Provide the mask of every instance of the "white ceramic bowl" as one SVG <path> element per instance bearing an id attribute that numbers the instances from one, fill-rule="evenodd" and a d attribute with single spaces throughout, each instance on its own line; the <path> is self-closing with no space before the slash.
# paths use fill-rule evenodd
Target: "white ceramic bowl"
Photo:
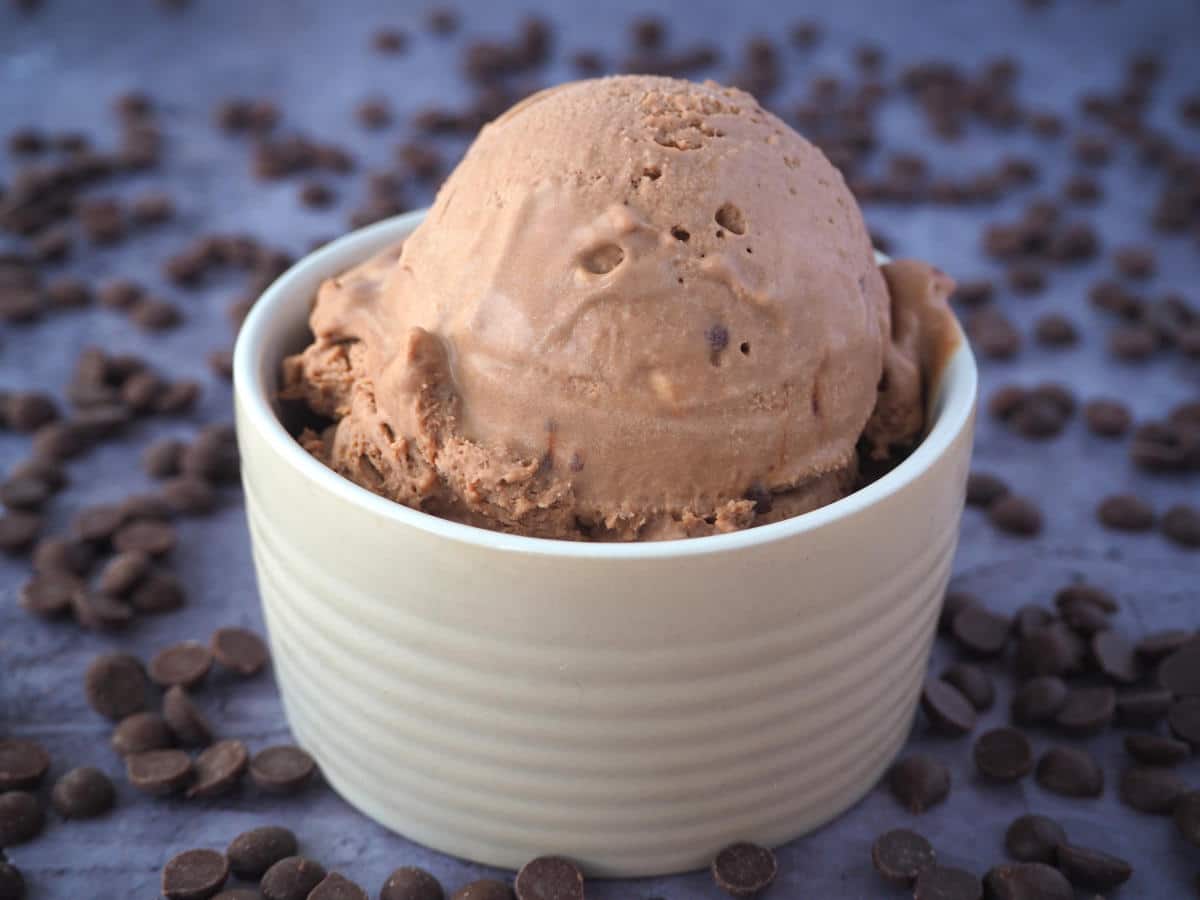
<path id="1" fill-rule="evenodd" d="M 241 329 L 234 360 L 238 434 L 257 575 L 285 710 L 298 741 L 316 757 L 327 779 L 349 802 L 398 833 L 447 853 L 513 869 L 544 852 L 570 856 L 595 876 L 640 876 L 700 868 L 726 843 L 743 839 L 776 846 L 822 824 L 856 802 L 889 766 L 910 728 L 957 539 L 972 437 L 977 370 L 963 341 L 932 396 L 932 430 L 914 453 L 890 474 L 841 501 L 802 516 L 738 533 L 659 543 L 590 544 L 511 536 L 449 522 L 380 498 L 335 474 L 304 452 L 279 423 L 272 403 L 281 358 L 307 343 L 307 316 L 319 283 L 410 232 L 422 215 L 414 212 L 350 234 L 301 260 L 263 295 Z"/>

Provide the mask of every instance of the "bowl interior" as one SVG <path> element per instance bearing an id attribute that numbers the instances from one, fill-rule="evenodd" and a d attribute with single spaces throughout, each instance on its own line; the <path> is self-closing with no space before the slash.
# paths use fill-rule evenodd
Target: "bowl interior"
<path id="1" fill-rule="evenodd" d="M 926 415 L 933 426 L 908 458 L 882 477 L 834 503 L 789 519 L 733 533 L 671 541 L 636 543 L 586 543 L 510 535 L 445 520 L 377 496 L 327 468 L 303 450 L 282 425 L 277 399 L 280 363 L 284 357 L 303 348 L 310 339 L 308 315 L 321 282 L 358 263 L 410 233 L 426 215 L 421 209 L 355 231 L 309 254 L 280 276 L 263 294 L 246 319 L 236 341 L 234 364 L 235 394 L 246 424 L 267 440 L 284 463 L 298 468 L 307 478 L 382 517 L 461 541 L 520 552 L 583 557 L 646 558 L 729 551 L 744 546 L 786 538 L 848 515 L 896 491 L 939 458 L 954 439 L 970 422 L 977 392 L 977 374 L 974 356 L 960 328 L 959 343 L 932 390 Z"/>

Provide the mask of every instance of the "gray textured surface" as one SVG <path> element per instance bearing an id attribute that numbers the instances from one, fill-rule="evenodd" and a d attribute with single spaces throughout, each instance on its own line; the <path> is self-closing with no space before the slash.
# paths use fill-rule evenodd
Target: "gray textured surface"
<path id="1" fill-rule="evenodd" d="M 254 184 L 242 149 L 210 127 L 211 107 L 230 91 L 279 98 L 289 123 L 310 134 L 337 133 L 366 161 L 381 165 L 403 129 L 368 136 L 353 123 L 352 106 L 369 93 L 386 94 L 399 112 L 464 96 L 450 42 L 421 35 L 406 55 L 388 59 L 364 51 L 371 28 L 386 23 L 419 27 L 421 5 L 407 2 L 197 2 L 183 15 L 168 14 L 146 0 L 53 0 L 36 19 L 0 9 L 0 124 L 85 129 L 106 144 L 115 136 L 109 102 L 119 91 L 143 87 L 160 100 L 169 143 L 166 170 L 131 184 L 171 183 L 183 212 L 174 224 L 119 248 L 83 254 L 68 268 L 90 277 L 125 273 L 177 297 L 158 273 L 158 260 L 198 230 L 244 230 L 299 253 L 312 238 L 340 232 L 362 186 L 347 187 L 337 209 L 319 214 L 300 207 L 294 183 Z M 1075 421 L 1057 441 L 1035 447 L 981 419 L 975 465 L 998 472 L 1046 504 L 1048 527 L 1036 541 L 999 536 L 972 510 L 965 515 L 956 581 L 1001 609 L 1050 598 L 1056 587 L 1082 572 L 1113 585 L 1124 604 L 1119 623 L 1130 635 L 1165 626 L 1196 626 L 1200 557 L 1177 550 L 1157 535 L 1127 536 L 1102 531 L 1092 518 L 1097 493 L 1135 488 L 1163 508 L 1180 487 L 1135 473 L 1122 442 L 1100 442 Z M 1007 52 L 1023 63 L 1022 95 L 1067 113 L 1083 90 L 1115 86 L 1128 51 L 1160 47 L 1169 63 L 1154 121 L 1173 130 L 1175 98 L 1200 84 L 1200 10 L 1193 0 L 1112 3 L 1066 0 L 1035 14 L 1015 2 L 843 0 L 824 15 L 830 38 L 807 62 L 787 51 L 789 83 L 779 100 L 798 97 L 804 73 L 848 70 L 848 49 L 867 37 L 887 47 L 890 67 L 938 53 L 968 65 Z M 869 843 L 884 828 L 914 823 L 930 837 L 942 859 L 981 872 L 1002 858 L 1002 830 L 1015 815 L 1032 808 L 1061 818 L 1074 840 L 1123 854 L 1139 868 L 1124 897 L 1182 897 L 1200 865 L 1200 852 L 1176 839 L 1170 821 L 1129 813 L 1116 800 L 1115 778 L 1124 761 L 1115 735 L 1088 742 L 1105 763 L 1110 786 L 1098 801 L 1071 801 L 1046 794 L 1028 779 L 1013 788 L 981 786 L 970 773 L 969 742 L 931 739 L 918 730 L 912 744 L 948 760 L 955 774 L 950 802 L 916 819 L 878 788 L 841 820 L 782 849 L 778 897 L 890 897 L 869 866 Z M 163 861 L 181 848 L 223 845 L 245 827 L 279 820 L 296 828 L 306 852 L 376 891 L 390 869 L 401 864 L 427 865 L 451 889 L 480 874 L 479 868 L 414 846 L 367 821 L 321 785 L 294 799 L 265 801 L 250 791 L 211 803 L 160 802 L 140 797 L 121 784 L 119 809 L 101 822 L 51 824 L 40 841 L 10 851 L 38 898 L 152 897 Z M 221 623 L 261 624 L 242 510 L 235 495 L 218 516 L 186 523 L 176 565 L 191 585 L 189 608 L 111 637 L 30 621 L 14 605 L 24 565 L 0 561 L 0 733 L 37 737 L 53 752 L 54 773 L 92 763 L 118 775 L 118 762 L 106 745 L 108 727 L 85 707 L 79 682 L 88 658 L 103 647 L 119 646 L 147 655 L 172 640 L 206 636 Z M 65 314 L 26 329 L 7 328 L 0 346 L 0 385 L 62 388 L 77 349 L 92 341 L 143 353 L 166 369 L 206 380 L 206 396 L 190 423 L 140 425 L 123 444 L 104 447 L 71 466 L 73 488 L 53 505 L 52 523 L 62 527 L 74 509 L 148 487 L 132 451 L 164 432 L 190 433 L 196 422 L 230 418 L 229 388 L 207 374 L 204 355 L 231 342 L 224 311 L 232 286 L 179 296 L 189 324 L 162 338 L 145 338 L 119 316 L 102 310 Z M 1042 310 L 1063 310 L 1080 322 L 1088 339 L 1075 350 L 1048 352 L 1028 346 L 1012 364 L 984 364 L 984 391 L 1006 380 L 1062 379 L 1084 394 L 1124 396 L 1145 419 L 1198 392 L 1200 368 L 1173 357 L 1139 367 L 1111 362 L 1102 351 L 1104 324 L 1085 302 L 1085 286 L 1105 268 L 1102 262 L 1052 274 L 1050 291 L 1038 299 L 999 298 L 1024 331 Z M 869 210 L 870 224 L 893 239 L 897 253 L 927 258 L 966 278 L 993 272 L 978 250 L 979 211 L 919 208 Z M 483 4 L 467 11 L 467 33 L 508 33 L 513 10 L 540 7 L 555 19 L 562 48 L 620 45 L 625 14 L 651 5 L 617 0 L 601 3 Z M 286 738 L 286 725 L 268 675 L 242 685 L 216 678 L 201 699 L 223 735 L 244 737 L 255 747 Z M 801 5 L 680 0 L 673 29 L 680 41 L 717 35 L 728 50 L 756 31 L 780 34 Z M 1100 176 L 1109 195 L 1095 218 L 1106 245 L 1151 238 L 1145 227 L 1152 176 L 1132 163 L 1127 147 Z M 939 171 L 968 173 L 1012 150 L 1044 155 L 1043 190 L 1052 191 L 1072 169 L 1061 146 L 976 131 L 958 145 L 930 147 Z M 705 873 L 668 879 L 595 885 L 596 898 L 716 897 Z M 1194 239 L 1155 240 L 1161 265 L 1154 289 L 1180 288 L 1195 301 L 1199 267 Z M 895 147 L 926 147 L 925 130 L 907 104 L 896 104 L 883 115 L 885 135 Z M 0 434 L 0 467 L 24 456 L 25 440 Z M 1006 696 L 983 722 L 1001 722 Z M 557 65 L 544 78 L 568 77 Z M 950 658 L 941 646 L 935 667 Z"/>

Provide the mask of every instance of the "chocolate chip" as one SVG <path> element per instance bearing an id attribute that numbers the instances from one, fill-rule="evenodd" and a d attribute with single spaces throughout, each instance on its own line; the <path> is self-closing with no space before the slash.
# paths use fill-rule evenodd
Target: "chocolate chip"
<path id="1" fill-rule="evenodd" d="M 168 689 L 164 694 L 162 711 L 163 717 L 176 740 L 183 746 L 206 746 L 212 742 L 212 733 L 211 726 L 184 689 L 177 685 Z"/>
<path id="2" fill-rule="evenodd" d="M 1048 313 L 1037 319 L 1034 326 L 1035 338 L 1039 344 L 1049 347 L 1065 347 L 1077 344 L 1079 337 L 1078 329 L 1070 319 L 1060 314 Z"/>
<path id="3" fill-rule="evenodd" d="M 1083 749 L 1064 746 L 1055 746 L 1045 752 L 1038 761 L 1035 776 L 1038 784 L 1048 791 L 1068 797 L 1094 797 L 1102 794 L 1104 781 L 1103 771 L 1092 755 Z"/>
<path id="4" fill-rule="evenodd" d="M 1071 688 L 1063 705 L 1055 716 L 1056 725 L 1069 733 L 1082 736 L 1097 733 L 1111 725 L 1115 711 L 1116 695 L 1112 687 L 1085 687 Z"/>
<path id="5" fill-rule="evenodd" d="M 98 292 L 98 299 L 101 305 L 111 309 L 126 310 L 133 308 L 144 296 L 144 292 L 140 285 L 128 279 L 119 278 L 108 281 L 101 286 Z"/>
<path id="6" fill-rule="evenodd" d="M 22 874 L 14 865 L 3 858 L 4 854 L 0 853 L 0 897 L 4 900 L 22 900 L 26 895 L 26 885 Z"/>
<path id="7" fill-rule="evenodd" d="M 1024 862 L 1039 862 L 1049 864 L 1054 863 L 1057 846 L 1067 840 L 1066 831 L 1055 821 L 1045 816 L 1036 814 L 1025 814 L 1012 821 L 1005 834 L 1005 846 L 1008 853 L 1013 859 Z"/>
<path id="8" fill-rule="evenodd" d="M 50 767 L 50 757 L 41 745 L 33 741 L 11 738 L 0 740 L 0 793 L 7 791 L 36 788 Z"/>
<path id="9" fill-rule="evenodd" d="M 1187 841 L 1196 846 L 1200 846 L 1200 791 L 1192 791 L 1180 798 L 1175 805 L 1173 812 L 1173 817 L 1179 832 Z"/>
<path id="10" fill-rule="evenodd" d="M 525 863 L 517 875 L 513 886 L 518 900 L 584 900 L 584 878 L 578 867 L 570 861 L 561 857 L 542 856 Z M 736 844 L 721 851 L 713 862 L 713 875 L 719 885 L 735 896 L 752 896 L 770 884 L 774 877 L 776 866 L 774 856 L 770 850 L 747 844 Z"/>
<path id="11" fill-rule="evenodd" d="M 1171 769 L 1154 766 L 1134 766 L 1124 770 L 1121 776 L 1119 794 L 1123 803 L 1138 811 L 1153 814 L 1169 815 L 1178 799 L 1188 792 L 1189 788 L 1187 782 Z"/>
<path id="12" fill-rule="evenodd" d="M 1153 508 L 1141 498 L 1131 494 L 1117 494 L 1104 498 L 1097 508 L 1097 518 L 1106 527 L 1116 530 L 1134 532 L 1146 531 L 1154 527 L 1155 519 Z"/>
<path id="13" fill-rule="evenodd" d="M 402 53 L 408 46 L 408 34 L 400 28 L 380 27 L 372 34 L 371 45 L 379 54 L 394 55 Z"/>
<path id="14" fill-rule="evenodd" d="M 1073 885 L 1093 890 L 1109 890 L 1129 880 L 1133 873 L 1133 867 L 1124 860 L 1100 851 L 1064 843 L 1057 848 L 1057 866 Z"/>
<path id="15" fill-rule="evenodd" d="M 83 508 L 72 520 L 71 527 L 75 536 L 82 540 L 97 543 L 108 541 L 124 523 L 126 519 L 125 513 L 118 504 L 104 504 Z"/>
<path id="16" fill-rule="evenodd" d="M 512 900 L 514 895 L 506 883 L 493 879 L 482 879 L 471 882 L 458 890 L 452 895 L 451 900 Z"/>
<path id="17" fill-rule="evenodd" d="M 86 696 L 89 704 L 96 712 L 110 719 L 117 721 L 144 709 L 148 684 L 141 662 L 135 657 L 122 653 L 107 653 L 96 657 L 87 667 L 84 683 Z"/>
<path id="18" fill-rule="evenodd" d="M 30 511 L 35 511 L 41 508 L 51 497 L 53 492 L 50 486 L 36 477 L 24 477 L 10 477 L 0 484 L 0 503 L 11 509 Z"/>
<path id="19" fill-rule="evenodd" d="M 991 657 L 1002 653 L 1007 643 L 1011 628 L 1011 620 L 1004 616 L 995 613 L 980 605 L 972 605 L 961 611 L 955 618 L 952 624 L 952 633 L 959 645 L 968 652 L 981 657 Z"/>
<path id="20" fill-rule="evenodd" d="M 777 859 L 770 849 L 746 842 L 739 842 L 726 847 L 717 854 L 711 865 L 712 876 L 717 886 L 733 897 L 742 898 L 755 897 L 771 885 L 777 875 Z M 560 896 L 546 891 L 522 893 L 521 880 L 518 876 L 517 887 L 518 900 L 533 900 Z M 574 869 L 578 882 L 578 893 L 562 893 L 562 897 L 583 897 L 582 877 Z"/>
<path id="21" fill-rule="evenodd" d="M 30 613 L 39 617 L 49 619 L 64 615 L 71 610 L 75 595 L 84 589 L 84 583 L 77 577 L 69 573 L 57 571 L 37 573 L 22 586 L 18 601 L 21 607 Z"/>
<path id="22" fill-rule="evenodd" d="M 176 576 L 166 571 L 152 570 L 134 590 L 129 597 L 129 601 L 135 610 L 141 613 L 156 614 L 177 610 L 184 605 L 186 597 L 182 584 Z"/>
<path id="23" fill-rule="evenodd" d="M 1114 356 L 1127 361 L 1143 361 L 1151 357 L 1159 348 L 1159 338 L 1156 332 L 1147 325 L 1133 324 L 1120 326 L 1111 331 L 1109 337 L 1109 349 Z"/>
<path id="24" fill-rule="evenodd" d="M 976 310 L 967 321 L 966 329 L 972 341 L 984 356 L 995 359 L 1010 359 L 1019 352 L 1021 345 L 1020 334 L 1012 323 L 999 311 L 989 306 Z"/>
<path id="25" fill-rule="evenodd" d="M 305 750 L 292 745 L 278 745 L 259 751 L 252 759 L 250 765 L 250 775 L 259 789 L 269 793 L 289 794 L 298 791 L 311 778 L 316 768 L 315 761 Z"/>
<path id="26" fill-rule="evenodd" d="M 84 589 L 76 592 L 72 597 L 72 608 L 75 618 L 79 625 L 90 630 L 102 630 L 120 628 L 129 624 L 133 619 L 134 611 L 123 599 L 97 591 Z"/>
<path id="27" fill-rule="evenodd" d="M 62 276 L 47 284 L 45 290 L 45 300 L 50 307 L 56 309 L 78 309 L 88 306 L 92 300 L 92 292 L 88 284 L 80 279 L 69 276 Z"/>
<path id="28" fill-rule="evenodd" d="M 117 597 L 123 597 L 130 593 L 141 581 L 150 569 L 150 559 L 144 552 L 134 550 L 117 554 L 108 560 L 97 579 L 97 587 L 100 592 Z"/>
<path id="29" fill-rule="evenodd" d="M 983 894 L 982 884 L 977 876 L 961 868 L 936 865 L 921 870 L 914 883 L 913 900 L 982 900 Z"/>
<path id="30" fill-rule="evenodd" d="M 104 815 L 114 806 L 116 797 L 112 781 L 105 773 L 93 767 L 80 767 L 67 772 L 55 783 L 51 795 L 52 805 L 64 819 L 88 819 Z"/>
<path id="31" fill-rule="evenodd" d="M 911 813 L 919 814 L 945 800 L 950 791 L 950 771 L 944 764 L 935 758 L 925 754 L 912 754 L 894 764 L 888 776 L 888 785 L 896 799 Z"/>
<path id="32" fill-rule="evenodd" d="M 1122 724 L 1131 725 L 1151 726 L 1162 720 L 1166 716 L 1172 701 L 1171 691 L 1159 689 L 1145 689 L 1136 691 L 1129 691 L 1118 694 L 1116 705 L 1116 717 Z"/>
<path id="33" fill-rule="evenodd" d="M 162 872 L 162 893 L 169 900 L 207 900 L 212 897 L 223 887 L 229 876 L 229 865 L 224 855 L 217 851 L 205 849 L 194 849 L 178 854 L 168 861 Z"/>
<path id="34" fill-rule="evenodd" d="M 0 847 L 9 847 L 32 840 L 40 834 L 45 824 L 45 815 L 37 796 L 24 791 L 14 790 L 0 794 Z"/>
<path id="35" fill-rule="evenodd" d="M 988 509 L 989 520 L 1001 531 L 1017 536 L 1028 537 L 1037 535 L 1043 528 L 1043 518 L 1040 509 L 1030 500 L 1014 494 L 1009 494 L 995 501 Z"/>
<path id="36" fill-rule="evenodd" d="M 1002 727 L 985 732 L 977 739 L 973 748 L 973 756 L 976 767 L 981 774 L 995 781 L 1006 782 L 1018 780 L 1031 772 L 1034 764 L 1032 747 L 1026 735 L 1012 728 Z"/>
<path id="37" fill-rule="evenodd" d="M 921 697 L 921 707 L 935 730 L 947 735 L 958 736 L 965 734 L 972 730 L 976 721 L 975 709 L 963 694 L 950 684 L 940 680 L 931 680 L 926 682 Z M 960 619 L 970 609 L 959 615 Z"/>
<path id="38" fill-rule="evenodd" d="M 1100 631 L 1093 635 L 1091 642 L 1092 655 L 1102 673 L 1112 680 L 1122 684 L 1132 684 L 1141 679 L 1141 666 L 1134 645 L 1116 631 Z"/>
<path id="39" fill-rule="evenodd" d="M 204 680 L 212 666 L 213 658 L 209 648 L 202 644 L 192 641 L 185 641 L 170 646 L 158 652 L 149 662 L 148 670 L 151 680 L 166 689 L 176 685 L 189 689 L 194 688 Z"/>
<path id="40" fill-rule="evenodd" d="M 159 749 L 130 754 L 126 759 L 126 769 L 128 781 L 135 789 L 153 796 L 161 796 L 177 792 L 190 782 L 193 772 L 192 761 L 184 751 L 173 749 Z"/>
<path id="41" fill-rule="evenodd" d="M 1160 664 L 1157 675 L 1160 684 L 1177 696 L 1186 697 L 1200 696 L 1200 640 L 1192 640 L 1172 653 Z"/>
<path id="42" fill-rule="evenodd" d="M 258 635 L 244 628 L 232 627 L 224 627 L 214 632 L 210 641 L 210 648 L 217 662 L 222 666 L 244 677 L 252 676 L 262 670 L 270 659 L 266 645 Z"/>
<path id="43" fill-rule="evenodd" d="M 1011 265 L 1007 272 L 1007 278 L 1010 288 L 1019 295 L 1033 295 L 1043 292 L 1046 286 L 1046 276 L 1044 270 L 1036 265 L 1028 263 L 1019 263 Z"/>
<path id="44" fill-rule="evenodd" d="M 1190 757 L 1191 749 L 1187 743 L 1173 738 L 1152 734 L 1129 734 L 1124 737 L 1123 742 L 1126 752 L 1138 762 L 1154 767 L 1176 765 Z"/>
<path id="45" fill-rule="evenodd" d="M 1049 611 L 1036 604 L 1023 604 L 1017 611 L 1013 618 L 1015 632 L 1018 638 L 1022 640 L 1050 624 L 1053 618 Z"/>
<path id="46" fill-rule="evenodd" d="M 308 894 L 307 900 L 370 900 L 369 896 L 365 890 L 338 873 L 334 872 L 326 875 L 324 879 Z"/>
<path id="47" fill-rule="evenodd" d="M 0 516 L 0 551 L 12 554 L 23 552 L 32 546 L 37 539 L 42 527 L 42 518 L 34 513 L 12 511 Z"/>
<path id="48" fill-rule="evenodd" d="M 166 522 L 151 520 L 138 520 L 122 526 L 113 536 L 113 545 L 120 552 L 139 551 L 153 557 L 163 556 L 174 548 L 176 541 L 176 533 L 174 527 Z"/>
<path id="49" fill-rule="evenodd" d="M 887 881 L 895 885 L 911 886 L 921 871 L 934 865 L 935 853 L 930 843 L 922 835 L 907 829 L 894 829 L 883 834 L 874 842 L 871 852 L 872 863 L 877 872 Z"/>
<path id="50" fill-rule="evenodd" d="M 1200 697 L 1190 697 L 1177 701 L 1171 705 L 1167 713 L 1167 720 L 1173 735 L 1189 743 L 1193 748 L 1200 747 Z"/>
<path id="51" fill-rule="evenodd" d="M 441 885 L 435 877 L 423 869 L 409 866 L 396 869 L 386 880 L 380 891 L 379 900 L 444 900 L 444 892 Z"/>
<path id="52" fill-rule="evenodd" d="M 1157 268 L 1153 251 L 1146 247 L 1124 246 L 1115 249 L 1113 253 L 1113 262 L 1118 272 L 1125 277 L 1135 279 L 1144 279 L 1152 276 Z"/>
<path id="53" fill-rule="evenodd" d="M 1083 408 L 1084 418 L 1088 428 L 1094 434 L 1105 437 L 1118 437 L 1127 433 L 1132 423 L 1132 416 L 1127 406 L 1119 401 L 1107 398 L 1097 398 L 1085 403 Z"/>
<path id="54" fill-rule="evenodd" d="M 2 419 L 5 425 L 15 431 L 26 433 L 32 433 L 42 426 L 59 418 L 60 413 L 57 404 L 50 395 L 39 391 L 21 391 L 9 394 L 4 404 Z"/>
<path id="55" fill-rule="evenodd" d="M 167 749 L 172 745 L 173 739 L 165 721 L 159 714 L 148 712 L 139 712 L 126 717 L 120 721 L 114 730 L 111 739 L 111 745 L 120 756 L 129 756 L 150 751 Z"/>
<path id="56" fill-rule="evenodd" d="M 291 856 L 280 860 L 272 865 L 264 875 L 260 883 L 260 888 L 265 900 L 306 900 L 310 893 L 325 877 L 326 871 L 319 863 L 303 857 Z"/>
<path id="57" fill-rule="evenodd" d="M 939 618 L 939 631 L 947 634 L 951 631 L 954 620 L 962 610 L 969 606 L 981 604 L 978 598 L 972 594 L 960 591 L 948 591 L 944 596 L 942 608 Z"/>
<path id="58" fill-rule="evenodd" d="M 1072 598 L 1058 603 L 1059 611 L 1064 623 L 1081 636 L 1090 637 L 1100 631 L 1110 628 L 1111 624 L 1107 613 L 1098 605 L 1088 600 L 1080 598 Z"/>
<path id="59" fill-rule="evenodd" d="M 966 306 L 980 306 L 992 299 L 994 292 L 994 287 L 991 281 L 984 279 L 964 281 L 957 286 L 951 298 L 953 302 Z"/>
<path id="60" fill-rule="evenodd" d="M 1040 862 L 1019 862 L 994 866 L 986 875 L 984 880 L 989 900 L 1074 900 L 1075 892 L 1067 878 L 1059 870 Z"/>
<path id="61" fill-rule="evenodd" d="M 989 674 L 978 666 L 967 663 L 956 663 L 943 672 L 941 678 L 959 690 L 977 711 L 982 712 L 991 708 L 995 699 L 995 686 Z"/>
<path id="62" fill-rule="evenodd" d="M 167 330 L 176 326 L 182 322 L 183 316 L 179 309 L 168 301 L 158 298 L 146 298 L 139 301 L 133 308 L 131 312 L 131 318 L 138 326 L 148 331 L 160 331 Z"/>
<path id="63" fill-rule="evenodd" d="M 238 740 L 222 740 L 211 745 L 198 755 L 194 763 L 195 780 L 186 793 L 189 799 L 214 797 L 227 792 L 235 787 L 247 769 L 249 762 L 249 753 L 244 743 Z"/>
<path id="64" fill-rule="evenodd" d="M 1200 508 L 1184 504 L 1176 504 L 1167 509 L 1164 513 L 1159 523 L 1159 528 L 1164 535 L 1178 546 L 1189 549 L 1200 548 Z"/>
<path id="65" fill-rule="evenodd" d="M 968 476 L 966 491 L 966 503 L 971 506 L 987 508 L 995 501 L 1009 493 L 1009 487 L 1003 479 L 991 473 L 972 471 Z"/>
<path id="66" fill-rule="evenodd" d="M 286 828 L 278 826 L 262 826 L 240 834 L 231 842 L 226 852 L 233 874 L 244 880 L 258 880 L 276 863 L 297 853 L 298 843 L 295 834 Z"/>
<path id="67" fill-rule="evenodd" d="M 392 113 L 390 107 L 384 99 L 374 98 L 363 102 L 356 109 L 356 116 L 363 127 L 373 130 L 384 128 L 392 123 Z"/>
<path id="68" fill-rule="evenodd" d="M 196 476 L 214 483 L 232 483 L 237 481 L 240 475 L 240 463 L 234 433 L 229 426 L 208 426 L 200 432 L 195 441 L 185 449 L 182 460 L 183 473 Z"/>
<path id="69" fill-rule="evenodd" d="M 447 6 L 435 6 L 428 11 L 426 21 L 428 28 L 435 34 L 441 36 L 447 36 L 457 31 L 460 24 L 459 15 L 455 10 Z M 276 900 L 269 897 L 268 900 Z"/>
<path id="70" fill-rule="evenodd" d="M 201 393 L 201 388 L 198 382 L 190 380 L 182 380 L 169 383 L 159 396 L 157 401 L 156 412 L 164 415 L 174 415 L 189 411 L 195 404 Z"/>

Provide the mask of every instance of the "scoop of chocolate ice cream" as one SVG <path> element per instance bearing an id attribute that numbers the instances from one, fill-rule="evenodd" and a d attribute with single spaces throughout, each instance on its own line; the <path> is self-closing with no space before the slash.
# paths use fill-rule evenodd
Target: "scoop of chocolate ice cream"
<path id="1" fill-rule="evenodd" d="M 400 246 L 322 285 L 311 318 L 314 343 L 285 364 L 285 390 L 335 422 L 323 434 L 307 433 L 305 446 L 335 469 L 373 491 L 436 515 L 533 536 L 625 540 L 679 537 L 727 531 L 807 511 L 837 499 L 857 487 L 859 441 L 875 458 L 904 450 L 924 428 L 924 392 L 953 325 L 945 302 L 951 281 L 919 262 L 877 268 L 863 219 L 841 176 L 819 150 L 740 90 L 659 77 L 625 76 L 566 84 L 531 96 L 486 127 L 444 185 L 423 224 Z"/>

